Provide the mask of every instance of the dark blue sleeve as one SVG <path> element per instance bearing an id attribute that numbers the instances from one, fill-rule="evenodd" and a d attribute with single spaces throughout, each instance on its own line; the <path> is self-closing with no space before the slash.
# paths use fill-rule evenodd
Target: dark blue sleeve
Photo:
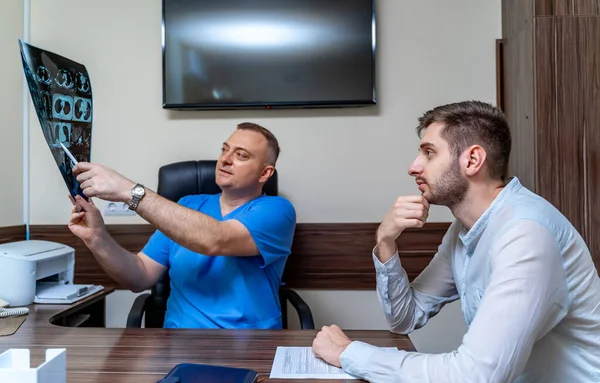
<path id="1" fill-rule="evenodd" d="M 169 259 L 170 249 L 173 241 L 160 231 L 156 230 L 142 250 L 143 253 L 152 259 L 165 267 L 169 268 Z M 203 203 L 206 198 L 202 195 L 195 196 L 185 196 L 178 201 L 178 204 L 195 209 Z"/>
<path id="2" fill-rule="evenodd" d="M 289 201 L 282 197 L 266 197 L 258 200 L 253 206 L 243 213 L 234 218 L 242 223 L 247 229 L 251 235 L 263 259 L 263 263 L 262 268 L 280 259 L 289 256 L 293 240 L 296 222 L 296 215 L 294 207 Z"/>

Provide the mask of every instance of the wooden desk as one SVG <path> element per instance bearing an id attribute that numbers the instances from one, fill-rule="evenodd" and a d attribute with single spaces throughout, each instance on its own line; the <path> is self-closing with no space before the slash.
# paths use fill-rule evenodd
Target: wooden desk
<path id="1" fill-rule="evenodd" d="M 268 378 L 277 346 L 311 346 L 317 330 L 203 330 L 98 328 L 88 327 L 69 327 L 54 325 L 49 322 L 63 323 L 65 317 L 78 318 L 78 314 L 92 308 L 92 312 L 98 313 L 104 305 L 105 297 L 114 289 L 106 289 L 71 306 L 57 305 L 32 305 L 27 319 L 14 335 L 0 338 L 0 353 L 10 348 L 30 348 L 32 357 L 32 366 L 38 366 L 44 359 L 44 353 L 47 348 L 67 348 L 67 382 L 72 383 L 155 383 L 178 363 L 198 363 L 250 368 Z M 365 341 L 380 346 L 392 346 L 407 350 L 415 350 L 408 337 L 394 334 L 387 331 L 347 331 L 352 339 Z M 311 382 L 325 383 L 334 381 L 321 380 L 317 381 L 288 380 L 292 383 Z M 77 319 L 70 319 L 65 322 L 78 323 Z M 270 380 L 266 382 L 284 382 L 284 380 Z M 97 323 L 97 319 L 85 323 Z"/>

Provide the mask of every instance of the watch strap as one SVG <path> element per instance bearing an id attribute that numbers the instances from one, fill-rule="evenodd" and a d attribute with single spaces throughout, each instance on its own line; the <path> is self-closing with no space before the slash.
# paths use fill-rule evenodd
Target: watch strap
<path id="1" fill-rule="evenodd" d="M 131 204 L 129 205 L 129 209 L 133 211 L 136 211 L 140 201 L 145 194 L 145 192 L 144 192 L 140 195 L 135 192 L 136 189 L 140 187 L 145 191 L 145 187 L 142 185 L 138 183 L 131 189 L 132 197 Z"/>

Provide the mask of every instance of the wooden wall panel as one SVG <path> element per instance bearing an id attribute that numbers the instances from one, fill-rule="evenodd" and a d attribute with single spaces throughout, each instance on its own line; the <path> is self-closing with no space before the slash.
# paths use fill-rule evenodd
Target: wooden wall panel
<path id="1" fill-rule="evenodd" d="M 540 62 L 536 67 L 538 110 L 538 125 L 545 128 L 539 134 L 540 148 L 545 148 L 539 154 L 539 193 L 557 207 L 573 224 L 585 239 L 597 261 L 600 254 L 596 237 L 598 233 L 598 204 L 600 200 L 598 193 L 598 151 L 600 122 L 599 118 L 600 100 L 598 95 L 600 79 L 600 17 L 558 17 L 536 19 L 536 56 Z M 554 61 L 555 65 L 545 65 L 546 60 Z"/>
<path id="2" fill-rule="evenodd" d="M 504 110 L 504 73 L 503 43 L 503 39 L 496 39 L 496 50 L 495 54 L 496 58 L 496 106 L 502 110 Z"/>
<path id="3" fill-rule="evenodd" d="M 535 0 L 534 7 L 534 16 L 549 16 L 568 15 L 572 14 L 574 6 L 574 0 Z"/>
<path id="4" fill-rule="evenodd" d="M 19 241 L 26 239 L 26 229 L 25 225 L 18 225 L 20 226 L 0 227 L 0 244 L 5 243 Z"/>
<path id="5" fill-rule="evenodd" d="M 504 65 L 504 94 L 507 116 L 512 127 L 514 140 L 510 171 L 521 178 L 526 185 L 556 206 L 573 224 L 582 235 L 589 247 L 597 268 L 600 272 L 600 192 L 600 117 L 600 0 L 534 0 L 533 22 L 517 33 L 512 33 L 515 25 L 523 25 L 522 20 L 530 18 L 529 9 L 520 8 L 513 0 L 502 0 L 503 29 Z M 521 111 L 518 100 L 528 100 L 533 91 L 534 97 L 534 119 L 530 122 L 535 134 L 530 135 L 529 125 L 521 122 Z M 528 67 L 528 61 L 517 63 L 513 55 L 516 50 L 518 55 L 533 56 L 533 65 Z M 521 69 L 533 76 L 533 83 L 523 83 L 522 79 L 528 80 L 527 75 L 518 78 Z M 533 168 L 524 165 L 532 156 L 536 162 Z M 531 38 L 522 39 L 529 29 L 533 32 Z"/>
<path id="6" fill-rule="evenodd" d="M 584 228 L 582 233 L 595 260 L 597 270 L 600 270 L 600 242 L 599 238 L 600 232 L 600 17 L 580 17 L 574 26 L 577 38 L 579 64 L 581 104 L 577 111 L 581 114 L 578 118 L 583 130 L 583 157 L 584 183 L 579 187 L 583 192 L 582 204 L 584 209 L 583 220 Z M 559 20 L 563 24 L 566 20 Z"/>
<path id="7" fill-rule="evenodd" d="M 575 16 L 596 15 L 600 14 L 600 0 L 535 0 L 534 9 L 534 16 Z"/>
<path id="8" fill-rule="evenodd" d="M 533 17 L 533 0 L 502 0 L 502 28 L 503 38 L 511 38 L 520 33 L 524 29 L 530 28 Z"/>
<path id="9" fill-rule="evenodd" d="M 534 29 L 535 47 L 534 51 L 535 63 L 535 101 L 536 113 L 535 125 L 539 127 L 536 139 L 539 147 L 536 155 L 539 159 L 534 191 L 541 195 L 552 203 L 558 206 L 559 186 L 563 182 L 558 172 L 553 170 L 560 167 L 560 161 L 555 154 L 559 152 L 559 134 L 556 109 L 557 105 L 556 82 L 555 76 L 557 71 L 555 57 L 556 50 L 554 38 L 556 34 L 556 26 L 553 18 L 536 18 L 534 22 Z"/>
<path id="10" fill-rule="evenodd" d="M 526 28 L 511 37 L 503 36 L 503 81 L 504 85 L 503 94 L 503 110 L 506 114 L 511 131 L 513 142 L 509 165 L 510 174 L 518 176 L 521 182 L 528 188 L 535 190 L 536 171 L 537 167 L 536 158 L 536 126 L 534 122 L 534 88 L 533 65 L 533 34 L 531 28 Z M 508 3 L 513 4 L 510 0 Z"/>
<path id="11" fill-rule="evenodd" d="M 284 280 L 290 287 L 299 288 L 352 290 L 375 289 L 375 275 L 371 252 L 375 242 L 375 234 L 378 223 L 333 223 L 331 224 L 297 224 L 292 253 L 286 266 Z M 74 248 L 76 258 L 75 283 L 92 283 L 116 287 L 121 287 L 105 274 L 87 247 L 63 225 L 33 225 L 31 229 L 31 239 L 49 240 L 66 244 Z M 435 253 L 450 223 L 427 223 L 424 228 L 407 230 L 401 237 L 398 242 L 403 265 L 411 279 L 420 273 L 428 264 Z M 108 230 L 121 245 L 131 252 L 139 252 L 154 231 L 151 225 L 108 225 Z"/>
<path id="12" fill-rule="evenodd" d="M 586 208 L 584 195 L 586 174 L 584 160 L 584 152 L 585 144 L 584 140 L 585 118 L 584 90 L 586 86 L 583 80 L 585 73 L 588 69 L 585 60 L 586 52 L 581 51 L 581 44 L 586 32 L 580 35 L 579 30 L 580 18 L 569 17 L 551 19 L 556 25 L 554 38 L 556 67 L 555 81 L 556 105 L 555 110 L 557 121 L 556 132 L 558 136 L 558 151 L 549 154 L 555 160 L 553 168 L 546 170 L 556 173 L 560 181 L 557 187 L 548 190 L 558 190 L 558 194 L 549 194 L 548 199 L 556 205 L 583 236 L 585 230 L 584 219 L 584 212 Z M 547 166 L 550 161 L 540 161 Z"/>
<path id="13" fill-rule="evenodd" d="M 375 244 L 375 234 L 378 224 L 372 223 L 358 224 L 306 224 L 298 225 L 291 256 L 287 263 L 284 281 L 291 287 L 303 288 L 354 289 L 373 289 L 375 285 L 375 275 L 372 257 L 372 250 Z M 429 223 L 421 230 L 407 230 L 398 240 L 399 252 L 405 269 L 411 279 L 417 276 L 428 264 L 435 253 L 449 224 L 445 223 Z"/>

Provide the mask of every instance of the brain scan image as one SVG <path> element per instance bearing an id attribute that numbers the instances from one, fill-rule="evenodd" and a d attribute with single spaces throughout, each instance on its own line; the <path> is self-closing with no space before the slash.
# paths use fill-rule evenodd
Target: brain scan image
<path id="1" fill-rule="evenodd" d="M 84 65 L 60 55 L 31 45 L 19 40 L 22 64 L 24 73 L 32 100 L 40 125 L 42 134 L 60 173 L 69 191 L 72 196 L 79 195 L 87 200 L 72 171 L 74 165 L 61 147 L 60 142 L 68 149 L 79 162 L 89 162 L 91 158 L 91 147 L 93 112 L 93 103 L 92 90 L 89 73 Z"/>

